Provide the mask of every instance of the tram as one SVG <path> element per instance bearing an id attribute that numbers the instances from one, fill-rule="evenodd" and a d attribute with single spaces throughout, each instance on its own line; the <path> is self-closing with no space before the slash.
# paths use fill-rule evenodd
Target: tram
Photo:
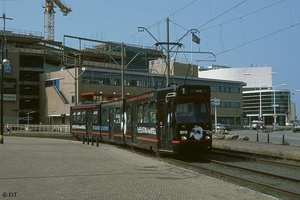
<path id="1" fill-rule="evenodd" d="M 116 100 L 105 102 L 79 105 L 71 107 L 71 134 L 78 138 L 97 138 L 98 141 L 128 145 L 139 148 L 147 149 L 155 152 L 158 154 L 170 154 L 174 155 L 189 154 L 195 155 L 203 153 L 210 153 L 212 146 L 212 138 L 211 131 L 212 125 L 210 107 L 210 100 L 211 94 L 209 86 L 193 85 L 180 85 L 158 89 L 138 95 Z"/>

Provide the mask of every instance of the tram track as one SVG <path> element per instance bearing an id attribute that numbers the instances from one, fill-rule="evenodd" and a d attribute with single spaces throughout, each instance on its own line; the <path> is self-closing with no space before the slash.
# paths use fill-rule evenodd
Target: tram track
<path id="1" fill-rule="evenodd" d="M 265 159 L 270 160 L 281 160 L 293 162 L 298 162 L 300 167 L 300 160 L 288 158 L 283 157 L 274 155 L 268 155 L 259 153 L 255 153 L 242 151 L 229 149 L 213 148 L 212 150 L 213 154 L 229 155 L 232 157 L 238 157 L 243 158 L 243 157 L 248 159 L 249 158 L 261 160 Z"/>
<path id="2" fill-rule="evenodd" d="M 260 156 L 265 158 L 263 159 L 253 155 L 243 156 L 241 152 L 232 153 L 228 155 L 228 152 L 223 154 L 219 151 L 217 158 L 220 158 L 221 153 L 221 160 L 216 159 L 214 151 L 211 156 L 203 156 L 196 159 L 184 159 L 180 160 L 176 159 L 165 158 L 167 162 L 177 165 L 196 172 L 206 174 L 206 175 L 222 179 L 251 189 L 283 199 L 300 199 L 300 193 L 298 188 L 300 188 L 300 179 L 299 173 L 300 165 L 296 164 L 279 162 L 271 159 L 279 159 L 277 158 L 271 158 L 264 155 Z M 295 174 L 294 177 L 290 174 Z"/>

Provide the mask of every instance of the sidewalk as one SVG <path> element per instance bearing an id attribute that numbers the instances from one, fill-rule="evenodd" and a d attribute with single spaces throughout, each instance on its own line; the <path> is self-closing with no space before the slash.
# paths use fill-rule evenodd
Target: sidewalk
<path id="1" fill-rule="evenodd" d="M 39 138 L 20 137 L 6 136 L 4 144 L 0 145 L 0 164 L 1 168 L 0 179 L 0 190 L 1 194 L 0 199 L 6 199 L 5 194 L 10 199 L 35 200 L 48 199 L 52 200 L 63 199 L 120 199 L 124 200 L 149 199 L 208 199 L 213 200 L 226 199 L 230 200 L 235 199 L 273 199 L 271 197 L 216 179 L 200 174 L 195 173 L 167 163 L 162 162 L 155 158 L 151 158 L 135 154 L 127 150 L 111 145 L 102 144 L 98 147 L 87 145 L 77 141 L 55 139 Z"/>

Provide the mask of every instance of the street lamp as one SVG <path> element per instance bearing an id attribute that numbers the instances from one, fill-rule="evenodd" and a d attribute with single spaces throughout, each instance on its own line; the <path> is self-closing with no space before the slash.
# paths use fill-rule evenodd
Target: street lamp
<path id="1" fill-rule="evenodd" d="M 262 106 L 261 91 L 261 77 L 267 75 L 274 75 L 278 73 L 276 72 L 272 72 L 270 73 L 262 74 L 258 74 L 244 73 L 244 75 L 249 75 L 258 76 L 259 78 L 259 99 L 260 97 L 259 106 L 259 120 L 262 121 Z"/>
<path id="2" fill-rule="evenodd" d="M 288 84 L 280 84 L 272 87 L 274 88 L 273 92 L 273 108 L 274 112 L 273 115 L 274 113 L 273 118 L 273 129 L 275 132 L 276 128 L 276 117 L 277 119 L 276 112 L 276 107 L 280 105 L 276 105 L 276 101 L 275 94 L 276 96 L 275 90 L 276 92 L 276 87 L 285 86 Z"/>
<path id="3" fill-rule="evenodd" d="M 1 117 L 0 115 L 1 119 L 0 122 L 1 126 L 0 139 L 0 143 L 3 144 L 4 142 L 3 136 L 4 132 L 4 126 L 3 116 L 4 114 L 3 109 L 4 105 L 3 107 L 4 101 L 3 102 L 4 98 L 4 93 L 3 89 L 4 90 L 3 86 L 4 82 L 4 78 L 3 74 L 4 68 L 10 65 L 10 60 L 8 59 L 3 59 L 1 64 Z"/>
<path id="4" fill-rule="evenodd" d="M 30 120 L 29 115 L 35 112 L 36 111 L 31 111 L 27 113 L 27 119 L 28 131 L 29 129 L 29 122 Z"/>

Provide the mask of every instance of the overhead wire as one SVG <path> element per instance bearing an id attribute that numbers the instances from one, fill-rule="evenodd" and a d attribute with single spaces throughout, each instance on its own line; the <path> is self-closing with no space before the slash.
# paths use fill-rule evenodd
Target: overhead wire
<path id="1" fill-rule="evenodd" d="M 230 12 L 236 8 L 248 1 L 246 0 L 243 1 L 235 5 L 229 9 L 220 14 L 213 18 L 211 14 L 211 20 L 203 24 L 197 28 L 197 30 L 206 32 L 205 33 L 205 37 L 207 37 L 207 35 L 206 30 L 219 26 L 220 28 L 219 32 L 222 51 L 216 54 L 217 55 L 223 54 L 224 53 L 230 51 L 263 39 L 271 36 L 278 33 L 289 29 L 299 25 L 300 23 L 293 24 L 293 20 L 291 8 L 291 3 L 289 0 L 289 5 L 291 16 L 291 24 L 290 26 L 265 35 L 261 37 L 257 38 L 254 39 L 247 42 L 244 33 L 244 25 L 242 19 L 249 16 L 254 14 L 265 10 L 272 7 L 285 1 L 285 0 L 278 1 L 276 2 L 254 11 L 241 16 L 237 18 L 226 21 L 221 23 L 217 25 L 215 25 L 202 29 L 201 28 L 212 22 L 217 19 Z M 223 31 L 222 26 L 235 20 L 240 20 L 241 27 L 242 31 L 243 40 L 243 44 L 238 45 L 229 49 L 226 49 L 224 44 L 223 37 Z M 183 10 L 187 7 L 197 1 L 195 0 L 188 4 L 166 17 L 168 17 L 172 16 Z M 161 23 L 165 21 L 165 18 L 147 27 L 149 28 L 149 29 L 159 25 Z M 174 21 L 170 20 L 170 22 L 177 26 L 186 31 L 188 31 L 188 29 L 183 26 L 182 26 Z M 209 57 L 203 59 L 198 61 L 203 61 L 212 56 L 209 56 Z M 211 5 L 209 5 L 210 7 L 210 14 L 211 12 Z M 207 43 L 208 48 L 209 50 L 209 46 Z"/>
<path id="2" fill-rule="evenodd" d="M 293 28 L 300 25 L 300 21 L 299 23 L 297 23 L 288 27 L 286 27 L 271 33 L 260 37 L 252 40 L 248 42 L 243 43 L 245 44 L 238 45 L 229 49 L 220 52 L 215 54 L 216 56 L 218 55 L 222 55 L 220 54 L 226 53 L 233 50 L 237 49 L 241 47 L 255 42 L 271 36 L 276 34 L 287 30 L 291 28 Z M 199 60 L 201 61 L 205 61 L 207 59 L 211 58 L 211 56 L 207 56 L 209 57 L 204 58 L 204 60 Z"/>
<path id="3" fill-rule="evenodd" d="M 238 4 L 222 13 L 204 24 L 197 28 L 199 31 L 203 31 L 205 32 L 205 36 L 207 37 L 206 32 L 207 29 L 210 29 L 219 26 L 219 27 L 225 24 L 236 20 L 240 20 L 243 37 L 243 44 L 235 46 L 235 47 L 229 49 L 225 49 L 224 41 L 223 40 L 223 31 L 221 27 L 219 31 L 220 37 L 220 39 L 222 50 L 221 52 L 216 54 L 217 55 L 224 54 L 222 53 L 228 52 L 241 47 L 257 41 L 271 36 L 294 27 L 300 25 L 300 23 L 293 24 L 293 20 L 291 10 L 291 4 L 289 0 L 289 5 L 291 16 L 291 25 L 288 27 L 283 28 L 274 32 L 270 33 L 258 38 L 252 40 L 247 42 L 246 41 L 244 33 L 242 18 L 249 16 L 267 9 L 272 7 L 285 1 L 286 0 L 282 0 L 269 5 L 239 17 L 222 23 L 217 25 L 212 26 L 201 30 L 200 28 L 215 20 L 220 17 L 236 8 L 246 2 L 248 0 L 244 0 Z M 171 22 L 173 23 L 185 30 L 187 30 L 187 29 L 180 25 L 175 23 L 176 22 Z M 204 61 L 207 59 L 212 57 L 210 56 L 205 58 L 202 60 L 198 60 L 200 61 Z"/>
<path id="4" fill-rule="evenodd" d="M 223 25 L 234 21 L 239 20 L 242 18 L 244 18 L 248 16 L 252 15 L 258 12 L 260 12 L 271 7 L 281 3 L 285 1 L 286 0 L 281 0 L 281 1 L 273 3 L 273 4 L 267 6 L 262 8 L 249 13 L 233 19 L 223 22 L 219 24 L 208 27 L 204 29 L 201 29 L 199 30 L 199 27 L 198 30 L 200 31 L 205 30 L 211 29 L 216 27 L 220 25 L 220 24 Z M 209 22 L 211 22 L 210 20 Z"/>
<path id="5" fill-rule="evenodd" d="M 245 0 L 240 3 L 227 10 L 214 18 L 200 26 L 200 27 L 197 28 L 198 30 L 202 27 L 209 23 L 210 23 L 215 20 L 229 12 L 241 5 L 247 1 L 248 0 Z"/>
<path id="6" fill-rule="evenodd" d="M 188 7 L 197 1 L 198 0 L 193 0 L 193 1 L 187 4 L 171 14 L 164 18 L 160 20 L 159 20 L 151 25 L 150 25 L 146 27 L 148 30 L 154 27 L 159 25 L 160 24 L 165 22 L 166 18 L 168 18 L 174 15 Z M 123 42 L 125 42 L 136 35 L 138 32 L 138 31 L 135 33 L 127 39 Z"/>

